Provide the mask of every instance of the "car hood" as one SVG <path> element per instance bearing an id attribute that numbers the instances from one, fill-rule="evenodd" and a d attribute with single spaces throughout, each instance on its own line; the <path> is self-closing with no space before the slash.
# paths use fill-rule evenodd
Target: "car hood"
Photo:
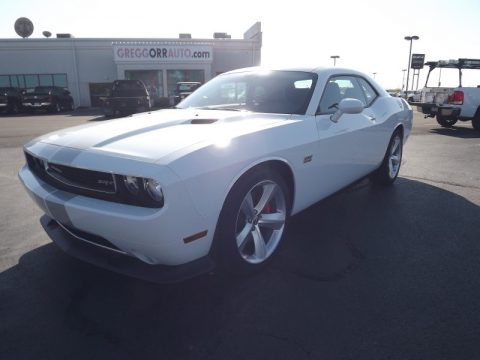
<path id="1" fill-rule="evenodd" d="M 123 118 L 69 128 L 48 134 L 33 141 L 52 145 L 90 151 L 97 151 L 111 153 L 122 156 L 156 162 L 168 156 L 180 156 L 196 148 L 212 145 L 217 145 L 221 146 L 235 137 L 277 126 L 289 118 L 287 114 L 263 114 L 247 112 L 185 109 L 167 109 Z"/>

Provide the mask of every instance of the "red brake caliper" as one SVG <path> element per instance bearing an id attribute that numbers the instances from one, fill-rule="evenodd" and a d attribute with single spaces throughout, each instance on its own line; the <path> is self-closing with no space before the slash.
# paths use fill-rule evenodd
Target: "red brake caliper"
<path id="1" fill-rule="evenodd" d="M 269 202 L 264 208 L 262 212 L 265 213 L 271 213 L 273 212 L 273 208 L 271 204 Z"/>

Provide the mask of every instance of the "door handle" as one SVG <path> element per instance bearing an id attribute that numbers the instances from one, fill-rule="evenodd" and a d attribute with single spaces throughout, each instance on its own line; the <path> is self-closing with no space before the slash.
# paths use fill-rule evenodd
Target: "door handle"
<path id="1" fill-rule="evenodd" d="M 373 122 L 377 119 L 376 118 L 375 116 L 366 116 L 369 118 L 367 119 Z"/>

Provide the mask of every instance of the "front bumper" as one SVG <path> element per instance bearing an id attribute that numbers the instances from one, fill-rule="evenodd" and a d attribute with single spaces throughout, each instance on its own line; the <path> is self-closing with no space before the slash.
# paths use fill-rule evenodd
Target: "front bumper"
<path id="1" fill-rule="evenodd" d="M 53 105 L 52 104 L 51 102 L 41 102 L 39 103 L 25 102 L 21 104 L 23 105 L 22 106 L 27 109 L 42 109 L 49 108 Z"/>
<path id="2" fill-rule="evenodd" d="M 113 245 L 127 256 L 136 258 L 147 264 L 176 266 L 185 264 L 205 256 L 209 253 L 215 226 L 214 222 L 210 223 L 197 212 L 181 182 L 170 183 L 167 190 L 169 198 L 173 200 L 160 209 L 147 208 L 117 203 L 74 194 L 57 189 L 37 178 L 30 170 L 27 165 L 19 171 L 19 177 L 29 195 L 47 216 L 67 227 L 104 239 Z M 190 242 L 191 236 L 200 233 L 204 234 Z M 157 172 L 159 167 L 154 167 Z"/>
<path id="3" fill-rule="evenodd" d="M 135 258 L 119 252 L 110 250 L 101 246 L 97 246 L 85 240 L 70 233 L 57 222 L 44 214 L 39 221 L 50 238 L 64 251 L 68 254 L 76 258 L 102 268 L 125 275 L 157 283 L 168 283 L 186 280 L 195 276 L 209 272 L 214 269 L 214 263 L 209 256 L 206 256 L 182 265 L 173 266 L 157 265 L 153 265 L 147 264 Z"/>

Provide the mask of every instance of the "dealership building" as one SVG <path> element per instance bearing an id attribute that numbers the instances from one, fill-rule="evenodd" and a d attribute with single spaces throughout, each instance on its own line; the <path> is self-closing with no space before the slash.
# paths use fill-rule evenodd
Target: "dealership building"
<path id="1" fill-rule="evenodd" d="M 243 67 L 260 65 L 262 40 L 261 24 L 257 22 L 244 33 L 243 39 L 233 39 L 225 33 L 215 33 L 212 39 L 193 39 L 190 34 L 181 34 L 175 39 L 160 38 L 156 39 L 111 39 L 75 38 L 68 34 L 57 34 L 57 38 L 17 39 L 0 39 L 0 87 L 10 86 L 28 89 L 38 86 L 57 86 L 68 88 L 72 94 L 76 106 L 99 106 L 101 97 L 107 95 L 112 81 L 119 79 L 138 79 L 144 82 L 153 98 L 159 101 L 163 98 L 168 98 L 173 95 L 176 83 L 182 81 L 197 81 L 203 83 L 224 72 Z"/>

